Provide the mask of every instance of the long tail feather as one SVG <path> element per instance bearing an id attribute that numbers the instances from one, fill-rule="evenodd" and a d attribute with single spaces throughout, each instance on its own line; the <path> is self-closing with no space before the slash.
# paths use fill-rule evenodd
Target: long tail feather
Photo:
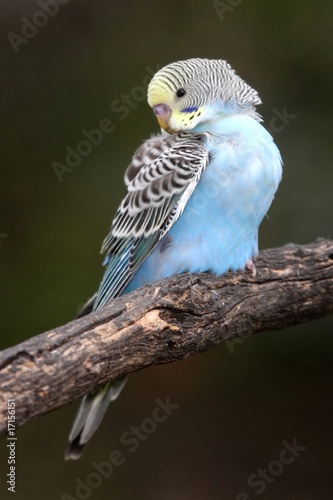
<path id="1" fill-rule="evenodd" d="M 65 459 L 76 459 L 80 458 L 84 447 L 96 430 L 101 422 L 110 402 L 115 400 L 119 395 L 127 380 L 128 376 L 124 376 L 109 382 L 95 391 L 91 392 L 82 399 L 80 407 L 69 436 L 68 445 L 65 454 Z"/>

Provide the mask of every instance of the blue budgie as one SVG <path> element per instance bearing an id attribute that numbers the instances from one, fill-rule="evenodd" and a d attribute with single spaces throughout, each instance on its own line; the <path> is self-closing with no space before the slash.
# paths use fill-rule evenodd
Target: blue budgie
<path id="1" fill-rule="evenodd" d="M 94 312 L 104 306 L 109 299 L 129 292 L 155 280 L 186 272 L 195 273 L 208 271 L 217 275 L 248 268 L 255 274 L 254 258 L 258 252 L 258 228 L 270 206 L 282 176 L 282 163 L 280 154 L 271 136 L 261 124 L 261 118 L 255 109 L 261 102 L 257 92 L 244 82 L 224 60 L 196 59 L 171 63 L 157 72 L 148 86 L 148 101 L 163 131 L 146 141 L 138 148 L 124 176 L 127 192 L 116 213 L 109 233 L 104 241 L 102 249 L 105 254 L 105 272 L 97 294 L 91 303 Z M 110 402 L 118 396 L 126 381 L 126 376 L 110 382 L 84 397 L 69 437 L 66 458 L 78 459 L 85 445 L 99 425 Z"/>

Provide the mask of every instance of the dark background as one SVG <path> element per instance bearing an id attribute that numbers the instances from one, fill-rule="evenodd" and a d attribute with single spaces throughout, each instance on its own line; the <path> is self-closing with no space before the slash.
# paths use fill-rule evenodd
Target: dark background
<path id="1" fill-rule="evenodd" d="M 1 347 L 7 347 L 72 319 L 80 305 L 94 292 L 102 276 L 100 246 L 123 194 L 122 176 L 136 147 L 158 129 L 156 120 L 146 102 L 142 83 L 150 71 L 174 61 L 193 57 L 226 58 L 241 76 L 259 92 L 264 104 L 259 108 L 268 128 L 283 109 L 293 116 L 273 134 L 284 159 L 284 176 L 278 194 L 260 232 L 260 248 L 279 246 L 289 242 L 308 243 L 319 237 L 332 237 L 332 94 L 333 4 L 329 1 L 225 1 L 226 11 L 215 2 L 173 1 L 70 1 L 27 42 L 18 45 L 16 54 L 7 36 L 9 31 L 22 36 L 23 15 L 30 19 L 41 9 L 36 1 L 3 0 L 2 4 L 1 71 L 1 180 L 0 187 Z M 175 364 L 147 369 L 132 376 L 123 394 L 113 406 L 79 463 L 63 462 L 63 453 L 77 403 L 32 422 L 17 432 L 17 499 L 60 499 L 65 492 L 75 498 L 76 477 L 84 481 L 94 470 L 91 462 L 107 460 L 111 451 L 118 449 L 126 460 L 87 497 L 94 499 L 201 500 L 230 499 L 261 498 L 270 499 L 317 500 L 332 499 L 332 414 L 332 317 L 286 330 L 259 334 L 231 348 L 224 344 L 212 351 Z M 55 161 L 64 163 L 67 145 L 75 148 L 84 137 L 82 130 L 95 128 L 104 117 L 111 119 L 115 127 L 60 183 L 51 165 Z M 152 415 L 156 398 L 167 398 L 180 407 L 132 453 L 119 441 L 123 433 Z M 262 494 L 247 483 L 249 476 L 268 466 L 278 473 Z M 283 471 L 277 462 L 285 441 L 291 443 L 295 438 L 298 445 L 306 447 Z M 5 439 L 0 442 L 1 498 L 12 498 L 6 490 L 7 454 Z M 119 112 L 122 94 L 132 95 L 129 106 Z"/>

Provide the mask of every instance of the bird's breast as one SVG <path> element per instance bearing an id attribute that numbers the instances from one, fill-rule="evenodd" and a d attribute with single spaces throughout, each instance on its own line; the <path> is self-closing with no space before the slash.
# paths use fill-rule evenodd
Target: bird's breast
<path id="1" fill-rule="evenodd" d="M 188 270 L 210 270 L 219 274 L 229 269 L 235 270 L 244 267 L 246 261 L 257 253 L 258 228 L 272 201 L 281 178 L 281 161 L 279 152 L 268 132 L 256 121 L 250 119 L 249 127 L 241 127 L 239 131 L 235 130 L 212 134 L 206 145 L 211 155 L 211 160 L 186 206 L 182 215 L 170 230 L 169 235 L 173 242 L 168 245 L 167 258 L 182 260 L 182 265 L 188 264 Z"/>

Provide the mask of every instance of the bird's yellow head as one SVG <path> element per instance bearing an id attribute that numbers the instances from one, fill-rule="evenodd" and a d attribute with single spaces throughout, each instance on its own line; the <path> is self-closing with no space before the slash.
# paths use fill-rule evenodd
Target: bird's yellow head
<path id="1" fill-rule="evenodd" d="M 215 119 L 214 113 L 221 114 L 232 114 L 246 108 L 252 109 L 261 102 L 256 91 L 251 88 L 239 77 L 235 73 L 227 62 L 222 60 L 196 59 L 191 59 L 173 63 L 161 69 L 155 74 L 148 87 L 148 102 L 156 115 L 160 126 L 169 133 L 173 133 L 181 131 L 191 131 L 199 124 L 210 119 Z M 214 107 L 214 103 L 220 104 Z"/>

